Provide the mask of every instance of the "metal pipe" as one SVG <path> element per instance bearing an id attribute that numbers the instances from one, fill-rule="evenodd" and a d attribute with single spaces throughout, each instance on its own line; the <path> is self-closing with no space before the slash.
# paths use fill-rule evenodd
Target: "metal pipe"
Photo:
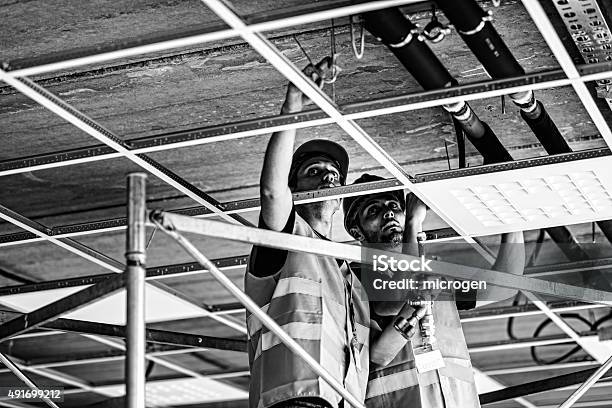
<path id="1" fill-rule="evenodd" d="M 297 355 L 304 360 L 307 365 L 355 408 L 365 408 L 364 404 L 347 390 L 343 386 L 289 335 L 248 296 L 243 292 L 192 244 L 180 234 L 173 230 L 168 229 L 155 218 L 151 216 L 151 220 L 157 224 L 162 231 L 171 237 L 188 253 L 206 268 L 213 277 L 235 297 L 254 315 L 290 349 Z"/>
<path id="2" fill-rule="evenodd" d="M 145 278 L 146 274 L 145 265 L 146 255 L 145 251 L 146 231 L 145 219 L 146 205 L 146 181 L 147 175 L 143 173 L 133 173 L 128 175 L 128 204 L 127 217 L 128 223 L 126 245 L 126 261 L 127 321 L 127 354 L 125 370 L 126 374 L 127 408 L 145 408 L 145 378 L 146 366 L 145 357 L 146 351 L 145 328 Z"/>
<path id="3" fill-rule="evenodd" d="M 0 353 L 0 361 L 31 389 L 37 391 L 41 391 L 32 380 L 27 377 L 9 358 L 2 353 Z M 52 400 L 44 396 L 40 398 L 48 405 L 53 408 L 59 408 Z"/>
<path id="4" fill-rule="evenodd" d="M 392 8 L 363 13 L 364 27 L 372 34 L 381 40 L 393 53 L 423 88 L 427 90 L 437 89 L 451 86 L 454 80 L 452 76 L 427 45 L 420 39 L 417 27 L 397 8 Z"/>
<path id="5" fill-rule="evenodd" d="M 499 79 L 520 76 L 526 73 L 501 38 L 492 24 L 490 14 L 486 12 L 473 0 L 438 0 L 437 2 L 444 13 L 453 24 L 467 45 L 482 64 L 485 70 L 492 78 Z M 551 142 L 559 145 L 566 144 L 557 127 L 550 117 L 541 103 L 535 99 L 533 91 L 529 90 L 523 92 L 511 93 L 509 96 L 517 106 L 521 108 L 521 115 L 530 127 L 542 144 Z"/>
<path id="6" fill-rule="evenodd" d="M 494 78 L 506 78 L 525 74 L 523 69 L 512 54 L 491 23 L 489 14 L 482 9 L 474 0 L 437 0 L 436 2 L 472 51 L 477 57 L 490 76 Z"/>
<path id="7" fill-rule="evenodd" d="M 606 362 L 600 367 L 563 403 L 558 408 L 569 408 L 585 393 L 612 367 L 612 356 L 610 356 Z"/>

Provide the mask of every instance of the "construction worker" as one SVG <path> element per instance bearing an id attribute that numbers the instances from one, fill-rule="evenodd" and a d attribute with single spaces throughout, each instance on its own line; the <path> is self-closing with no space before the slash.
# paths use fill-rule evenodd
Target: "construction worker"
<path id="1" fill-rule="evenodd" d="M 369 364 L 369 309 L 360 284 L 346 262 L 334 258 L 261 247 L 253 247 L 245 279 L 245 292 L 320 364 L 362 402 L 365 397 Z M 324 240 L 330 240 L 333 214 L 341 207 L 341 201 L 336 199 L 294 206 L 292 192 L 329 188 L 345 184 L 348 168 L 348 154 L 339 144 L 326 140 L 311 140 L 303 144 L 293 153 L 296 130 L 286 130 L 272 134 L 267 147 L 260 182 L 261 211 L 259 223 L 260 228 Z M 339 407 L 348 405 L 335 391 L 253 316 L 247 313 L 248 351 L 251 374 L 249 408 L 286 407 Z M 289 84 L 286 97 L 281 112 L 285 114 L 299 112 L 309 101 L 294 84 Z M 319 85 L 330 68 L 330 59 L 325 59 L 315 66 L 309 65 L 303 72 Z"/>
<path id="2" fill-rule="evenodd" d="M 463 301 L 457 301 L 453 294 L 445 299 L 441 296 L 432 302 L 422 302 L 420 306 L 402 301 L 370 301 L 373 326 L 371 333 L 371 368 L 365 404 L 369 408 L 395 407 L 400 405 L 412 408 L 432 408 L 451 407 L 472 408 L 480 406 L 468 351 L 457 310 L 471 308 L 492 302 L 476 302 L 475 296 L 463 297 Z M 413 255 L 418 255 L 417 235 L 422 232 L 422 226 L 426 213 L 426 206 L 412 193 L 405 198 L 401 190 L 348 198 L 344 199 L 345 229 L 362 244 L 379 243 L 376 248 L 394 252 L 401 252 Z M 502 235 L 502 244 L 493 269 L 517 274 L 523 274 L 525 255 L 522 232 Z M 487 289 L 487 299 L 502 300 L 513 296 L 517 290 L 495 287 Z M 425 365 L 440 364 L 437 369 L 418 369 L 419 363 L 414 361 L 419 358 L 425 358 Z M 381 180 L 381 177 L 364 174 L 355 183 Z M 427 330 L 433 331 L 436 347 L 428 345 Z M 430 319 L 424 332 L 418 321 L 425 317 Z M 440 362 L 435 362 L 433 348 L 438 349 Z M 432 351 L 429 359 L 420 355 L 422 351 Z"/>

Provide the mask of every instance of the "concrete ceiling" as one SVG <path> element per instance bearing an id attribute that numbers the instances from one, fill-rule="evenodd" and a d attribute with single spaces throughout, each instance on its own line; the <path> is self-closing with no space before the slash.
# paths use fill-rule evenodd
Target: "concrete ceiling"
<path id="1" fill-rule="evenodd" d="M 236 38 L 44 74 L 31 78 L 124 140 L 131 141 L 146 137 L 278 115 L 287 81 L 247 44 Z M 152 1 L 0 0 L 0 59 L 15 65 L 38 65 L 48 55 L 81 48 L 115 45 L 120 48 L 125 41 L 146 38 L 168 32 L 175 36 L 193 30 L 225 28 L 221 20 L 198 1 Z M 49 227 L 124 217 L 126 201 L 125 175 L 140 168 L 125 158 L 115 158 L 0 177 L 0 204 Z M 255 136 L 151 153 L 154 159 L 220 202 L 257 197 L 259 175 L 268 136 Z M 439 107 L 357 120 L 360 125 L 412 175 L 457 167 L 455 136 L 450 117 Z M 0 85 L 0 163 L 99 145 L 99 142 L 12 88 Z M 335 85 L 335 101 L 341 106 L 421 91 L 420 87 L 382 44 L 366 33 L 364 58 L 358 61 L 351 51 L 348 18 L 335 21 L 336 46 L 342 71 Z M 108 273 L 103 268 L 45 241 L 0 247 L 0 270 L 36 282 Z M 507 0 L 494 10 L 489 1 L 482 4 L 494 12 L 495 26 L 527 73 L 536 73 L 560 67 L 519 0 Z M 607 146 L 571 87 L 542 90 L 537 93 L 564 136 L 575 151 Z M 481 118 L 488 122 L 516 160 L 547 155 L 510 102 L 503 113 L 500 98 L 473 101 L 472 106 Z M 0 344 L 2 351 L 31 365 L 49 358 L 74 359 L 93 353 L 111 353 L 112 349 L 72 333 L 53 336 L 16 340 Z M 313 61 L 330 53 L 330 20 L 267 33 L 268 38 L 298 67 L 309 63 L 293 36 L 297 38 Z M 431 48 L 462 85 L 485 80 L 489 78 L 456 32 Z M 365 171 L 390 177 L 389 173 L 335 124 L 299 130 L 298 143 L 317 136 L 343 142 L 351 157 L 349 182 Z M 262 21 L 341 1 L 317 2 L 300 0 L 234 1 L 233 6 L 249 23 Z M 244 353 L 208 350 L 197 354 L 163 357 L 202 373 L 236 372 L 248 369 Z M 207 275 L 164 279 L 165 284 L 188 295 L 195 302 L 213 305 L 233 303 L 234 299 Z M 123 377 L 121 360 L 95 364 L 83 364 L 52 368 L 92 386 L 120 383 Z M 149 206 L 176 209 L 196 206 L 195 202 L 152 175 L 147 186 Z M 522 350 L 472 354 L 474 365 L 484 370 L 535 365 L 526 348 Z M 233 338 L 241 334 L 208 318 L 153 323 L 150 327 Z M 152 237 L 147 264 L 152 267 L 192 261 L 160 232 Z M 77 236 L 78 241 L 114 259 L 123 260 L 124 231 Z M 465 324 L 469 344 L 505 340 L 505 318 L 488 322 Z M 245 255 L 249 246 L 190 236 L 210 258 Z M 511 385 L 566 372 L 556 369 L 496 377 L 504 384 Z M 560 391 L 527 398 L 539 407 L 561 402 L 571 391 Z M 90 393 L 67 395 L 63 407 L 81 406 L 105 399 Z M 404 9 L 422 27 L 431 17 L 429 2 Z M 517 319 L 515 334 L 529 338 L 542 316 Z M 554 10 L 548 5 L 549 15 L 576 61 L 580 58 Z M 151 374 L 152 380 L 179 376 L 177 372 L 156 364 Z M 609 388 L 594 388 L 584 399 L 600 400 L 609 394 Z M 590 224 L 571 227 L 579 239 L 590 237 Z M 241 375 L 223 381 L 245 390 L 248 377 Z M 440 218 L 431 213 L 426 229 L 447 227 Z M 468 145 L 468 161 L 471 166 L 481 165 L 481 157 Z M 553 250 L 539 262 L 554 263 L 566 260 Z M 10 223 L 0 223 L 0 235 L 22 231 Z M 243 269 L 227 271 L 233 281 L 242 286 Z M 0 384 L 18 383 L 11 373 L 0 373 Z M 607 310 L 580 313 L 593 320 L 606 314 Z M 20 283 L 7 275 L 0 278 L 1 287 Z M 347 240 L 340 223 L 336 222 L 335 239 Z M 34 380 L 47 385 L 55 382 L 30 372 Z M 547 348 L 550 357 L 561 354 L 561 349 Z M 242 214 L 256 223 L 257 211 Z M 7 310 L 1 316 L 1 322 L 16 315 Z M 535 241 L 536 231 L 525 234 L 528 241 Z M 511 402 L 495 405 L 501 408 L 518 406 Z M 236 321 L 244 320 L 241 312 L 233 315 Z M 611 123 L 610 110 L 601 109 Z"/>

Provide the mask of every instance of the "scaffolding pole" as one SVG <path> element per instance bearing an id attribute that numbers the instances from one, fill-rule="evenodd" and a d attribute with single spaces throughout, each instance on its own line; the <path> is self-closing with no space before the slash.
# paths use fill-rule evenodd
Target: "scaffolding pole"
<path id="1" fill-rule="evenodd" d="M 326 256 L 358 262 L 364 262 L 361 246 L 319 240 L 306 237 L 204 219 L 190 217 L 158 211 L 150 212 L 150 217 L 153 222 L 157 222 L 166 230 L 188 232 L 216 238 L 237 241 L 249 244 Z M 603 304 L 608 306 L 612 305 L 612 293 L 595 289 L 578 287 L 561 283 L 542 280 L 514 274 L 432 260 L 429 265 L 437 274 L 455 279 L 474 280 L 483 280 L 493 285 L 528 291 L 565 298 Z M 408 255 L 380 251 L 380 254 L 385 254 L 393 257 L 398 260 L 403 259 L 410 261 L 418 258 Z"/>
<path id="2" fill-rule="evenodd" d="M 583 395 L 603 376 L 605 375 L 612 366 L 612 356 L 601 366 L 579 387 L 564 403 L 559 406 L 559 408 L 569 408 Z"/>
<path id="3" fill-rule="evenodd" d="M 0 361 L 21 380 L 31 389 L 35 391 L 41 391 L 35 383 L 20 370 L 18 366 L 11 361 L 8 357 L 1 353 L 0 354 Z M 60 408 L 49 398 L 44 396 L 40 398 L 48 405 L 53 408 Z"/>
<path id="4" fill-rule="evenodd" d="M 146 351 L 145 328 L 145 280 L 146 274 L 145 265 L 146 255 L 145 251 L 146 231 L 145 217 L 146 205 L 146 181 L 147 175 L 143 173 L 133 173 L 128 175 L 128 212 L 127 217 L 128 223 L 126 245 L 126 265 L 125 277 L 126 283 L 127 331 L 126 336 L 127 354 L 125 370 L 126 378 L 127 408 L 145 408 L 145 383 L 146 361 L 145 357 Z"/>

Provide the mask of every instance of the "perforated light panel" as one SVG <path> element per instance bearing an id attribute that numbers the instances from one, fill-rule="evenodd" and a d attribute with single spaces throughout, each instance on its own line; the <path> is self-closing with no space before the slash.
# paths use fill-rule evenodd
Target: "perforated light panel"
<path id="1" fill-rule="evenodd" d="M 149 381 L 146 385 L 146 407 L 164 407 L 191 404 L 215 402 L 248 399 L 248 393 L 240 389 L 212 379 L 204 378 L 193 378 L 189 379 L 168 380 L 160 381 Z M 108 386 L 96 387 L 96 390 L 105 394 L 111 397 L 117 397 L 125 395 L 125 385 Z"/>
<path id="2" fill-rule="evenodd" d="M 437 181 L 420 184 L 426 195 L 440 205 L 440 209 L 452 218 L 466 234 L 475 236 L 587 222 L 612 218 L 612 159 L 607 157 L 516 170 Z"/>

